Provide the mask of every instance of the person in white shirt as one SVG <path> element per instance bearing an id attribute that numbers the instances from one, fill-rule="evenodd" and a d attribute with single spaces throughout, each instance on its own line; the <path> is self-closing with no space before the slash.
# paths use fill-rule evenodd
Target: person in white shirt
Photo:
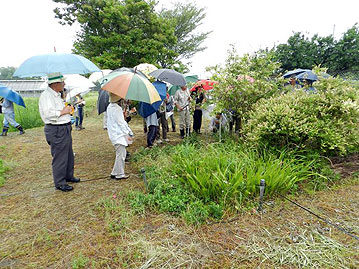
<path id="1" fill-rule="evenodd" d="M 115 149 L 116 153 L 116 157 L 112 172 L 111 173 L 110 178 L 118 180 L 126 179 L 130 176 L 125 174 L 125 170 L 126 146 L 132 143 L 133 135 L 132 131 L 128 125 L 124 117 L 122 106 L 125 100 L 115 95 L 110 93 L 110 103 L 107 108 L 107 129 L 109 138 Z"/>
<path id="2" fill-rule="evenodd" d="M 191 99 L 189 91 L 186 86 L 182 86 L 181 89 L 176 92 L 174 98 L 176 106 L 179 112 L 180 120 L 179 127 L 180 125 L 180 132 L 181 138 L 184 138 L 185 134 L 185 130 L 187 137 L 190 133 L 190 127 L 191 123 L 190 118 L 190 103 Z"/>
<path id="3" fill-rule="evenodd" d="M 62 74 L 57 72 L 57 73 L 48 74 L 48 86 L 42 93 L 39 100 L 39 109 L 40 115 L 45 125 L 44 130 L 47 143 L 50 145 L 52 158 L 52 169 L 55 188 L 65 192 L 72 191 L 74 188 L 66 183 L 70 182 L 75 183 L 80 182 L 80 179 L 74 177 L 74 155 L 72 147 L 72 138 L 71 133 L 72 129 L 71 124 L 71 114 L 73 110 L 73 106 L 65 106 L 64 100 L 61 97 L 60 92 L 64 92 L 65 79 Z"/>

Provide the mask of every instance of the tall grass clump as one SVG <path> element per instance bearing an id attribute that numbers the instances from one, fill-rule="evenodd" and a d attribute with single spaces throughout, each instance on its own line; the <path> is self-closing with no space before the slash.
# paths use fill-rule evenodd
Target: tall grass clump
<path id="1" fill-rule="evenodd" d="M 261 179 L 266 179 L 266 195 L 270 196 L 276 193 L 284 193 L 296 188 L 298 183 L 308 179 L 313 176 L 312 166 L 313 162 L 294 155 L 284 150 L 278 153 L 275 153 L 263 150 L 259 151 L 252 149 L 245 148 L 232 141 L 219 144 L 215 143 L 202 147 L 197 148 L 192 145 L 182 145 L 177 147 L 176 153 L 171 156 L 173 160 L 171 170 L 184 185 L 188 186 L 194 194 L 205 202 L 214 201 L 222 204 L 238 206 L 258 195 L 259 190 L 258 186 Z"/>
<path id="2" fill-rule="evenodd" d="M 220 219 L 226 211 L 239 210 L 245 206 L 251 206 L 259 193 L 259 183 L 261 179 L 266 179 L 266 197 L 295 190 L 301 182 L 315 180 L 320 177 L 316 168 L 316 157 L 308 158 L 304 155 L 284 150 L 276 151 L 250 149 L 235 141 L 228 139 L 221 143 L 204 144 L 192 141 L 158 150 L 154 152 L 144 150 L 135 157 L 136 162 L 146 165 L 148 184 L 147 193 L 139 192 L 131 193 L 129 201 L 136 212 L 145 213 L 146 209 L 156 210 L 182 216 L 190 223 L 199 223 L 209 218 Z"/>

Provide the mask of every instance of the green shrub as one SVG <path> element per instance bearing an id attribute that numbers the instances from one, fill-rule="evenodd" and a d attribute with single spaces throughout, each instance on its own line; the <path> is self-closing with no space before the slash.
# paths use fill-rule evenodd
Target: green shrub
<path id="1" fill-rule="evenodd" d="M 279 149 L 289 146 L 289 147 L 316 151 L 324 155 L 344 155 L 358 150 L 359 141 L 358 124 L 359 118 L 358 91 L 349 84 L 339 79 L 332 78 L 321 81 L 315 85 L 317 93 L 308 93 L 302 90 L 299 90 L 265 100 L 261 100 L 253 111 L 248 115 L 248 120 L 243 127 L 243 133 L 248 143 L 257 146 L 264 145 L 268 147 L 275 147 Z"/>

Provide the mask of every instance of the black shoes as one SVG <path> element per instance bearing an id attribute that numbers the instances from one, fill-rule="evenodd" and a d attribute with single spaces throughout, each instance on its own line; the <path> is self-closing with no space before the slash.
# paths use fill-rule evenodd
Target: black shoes
<path id="1" fill-rule="evenodd" d="M 80 182 L 80 178 L 73 178 L 71 179 L 66 179 L 66 182 L 75 183 L 79 183 Z"/>
<path id="2" fill-rule="evenodd" d="M 73 190 L 73 187 L 67 184 L 63 185 L 61 185 L 54 187 L 58 190 L 60 190 L 64 192 L 68 192 Z"/>

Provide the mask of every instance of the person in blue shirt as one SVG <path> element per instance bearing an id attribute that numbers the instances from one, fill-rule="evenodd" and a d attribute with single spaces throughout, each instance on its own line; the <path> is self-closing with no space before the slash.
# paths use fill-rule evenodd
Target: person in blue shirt
<path id="1" fill-rule="evenodd" d="M 6 136 L 9 128 L 10 126 L 11 125 L 19 130 L 21 135 L 25 133 L 23 128 L 20 124 L 15 121 L 15 117 L 14 108 L 13 102 L 7 99 L 3 98 L 3 101 L 0 100 L 1 103 L 2 101 L 2 113 L 4 114 L 3 129 L 1 134 L 0 135 L 1 136 Z"/>

